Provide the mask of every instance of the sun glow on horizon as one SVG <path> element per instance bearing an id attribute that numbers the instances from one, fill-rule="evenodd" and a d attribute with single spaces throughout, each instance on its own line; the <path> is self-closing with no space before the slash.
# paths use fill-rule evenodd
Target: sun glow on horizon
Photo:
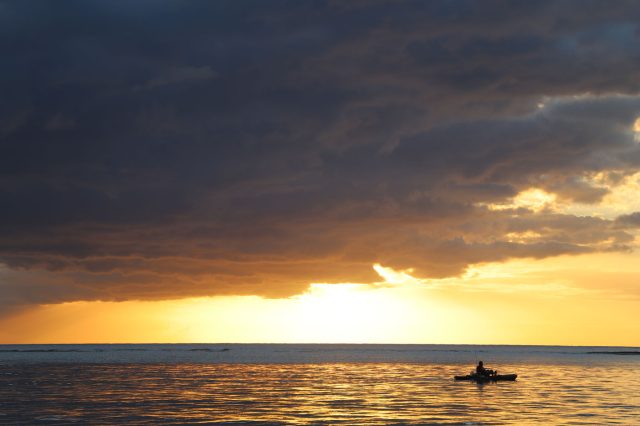
<path id="1" fill-rule="evenodd" d="M 77 302 L 40 306 L 0 319 L 0 343 L 80 343 L 84 342 L 137 343 L 167 342 L 186 343 L 204 342 L 247 343 L 476 343 L 616 345 L 640 345 L 640 322 L 624 320 L 636 316 L 640 305 L 640 294 L 635 293 L 636 278 L 640 275 L 640 255 L 612 253 L 580 256 L 564 256 L 537 261 L 523 259 L 506 262 L 473 265 L 462 276 L 437 279 L 412 277 L 411 270 L 400 271 L 378 264 L 372 266 L 381 276 L 381 282 L 370 284 L 346 283 L 337 284 L 313 283 L 304 294 L 282 299 L 266 299 L 256 296 L 224 296 L 148 302 Z"/>

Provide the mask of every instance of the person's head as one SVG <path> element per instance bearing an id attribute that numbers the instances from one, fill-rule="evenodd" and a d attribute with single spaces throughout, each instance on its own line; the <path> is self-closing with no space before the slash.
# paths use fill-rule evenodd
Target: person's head
<path id="1" fill-rule="evenodd" d="M 479 365 L 478 363 L 479 366 L 483 366 L 483 361 L 479 361 Z"/>

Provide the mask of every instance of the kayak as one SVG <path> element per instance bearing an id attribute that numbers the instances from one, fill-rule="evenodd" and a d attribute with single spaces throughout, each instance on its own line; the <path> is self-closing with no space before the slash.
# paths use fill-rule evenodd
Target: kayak
<path id="1" fill-rule="evenodd" d="M 487 376 L 475 374 L 469 374 L 471 375 L 459 376 L 454 376 L 455 380 L 466 380 L 479 382 L 500 381 L 513 381 L 517 379 L 517 374 L 493 375 Z"/>
<path id="2" fill-rule="evenodd" d="M 471 375 L 459 376 L 454 376 L 455 380 L 467 380 L 479 382 L 498 381 L 513 381 L 517 379 L 517 374 L 494 375 L 488 376 L 481 375 L 475 374 L 469 374 Z"/>

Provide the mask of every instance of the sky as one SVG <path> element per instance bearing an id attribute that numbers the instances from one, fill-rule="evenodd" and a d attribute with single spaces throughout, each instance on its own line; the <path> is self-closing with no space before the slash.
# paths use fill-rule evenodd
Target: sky
<path id="1" fill-rule="evenodd" d="M 0 343 L 190 342 L 494 343 L 640 346 L 640 8 L 635 1 L 231 1 L 86 1 L 56 2 L 0 2 L 0 240 Z"/>

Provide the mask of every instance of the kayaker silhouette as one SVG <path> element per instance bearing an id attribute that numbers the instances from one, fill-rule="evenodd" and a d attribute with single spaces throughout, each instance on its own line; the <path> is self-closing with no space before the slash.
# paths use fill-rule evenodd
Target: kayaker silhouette
<path id="1" fill-rule="evenodd" d="M 499 375 L 497 370 L 486 369 L 484 366 L 482 361 L 479 361 L 474 373 L 473 371 L 467 375 L 454 376 L 454 380 L 467 380 L 474 381 L 478 383 L 494 382 L 501 381 L 515 381 L 517 377 L 517 374 L 507 374 Z"/>
<path id="2" fill-rule="evenodd" d="M 479 361 L 479 362 L 476 368 L 476 374 L 484 376 L 489 376 L 498 374 L 497 373 L 497 371 L 486 369 L 483 364 L 483 361 Z"/>

